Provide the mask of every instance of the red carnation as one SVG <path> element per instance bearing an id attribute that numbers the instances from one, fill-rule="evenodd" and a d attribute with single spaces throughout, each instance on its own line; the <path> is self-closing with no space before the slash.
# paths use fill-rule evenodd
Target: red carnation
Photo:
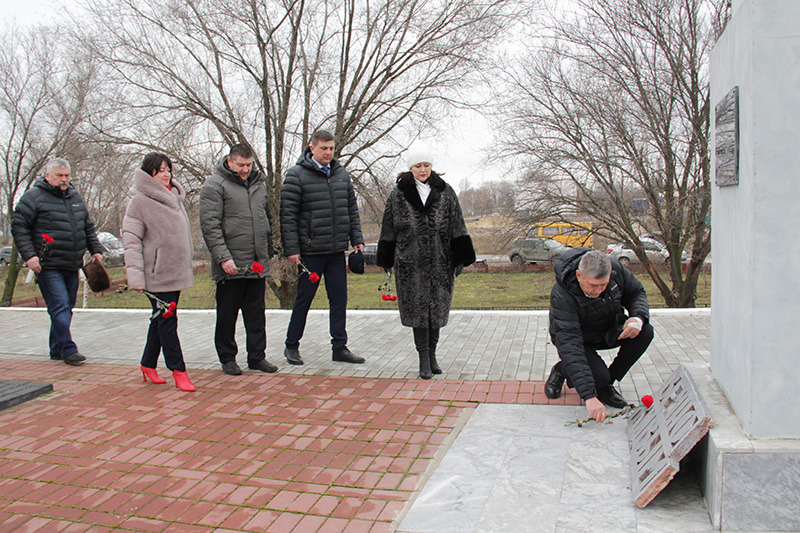
<path id="1" fill-rule="evenodd" d="M 393 295 L 389 298 L 391 298 L 391 301 L 397 301 L 398 297 Z"/>
<path id="2" fill-rule="evenodd" d="M 46 234 L 42 234 L 42 240 L 47 244 L 51 244 L 55 241 L 54 240 L 49 234 L 45 233 Z"/>
<path id="3" fill-rule="evenodd" d="M 168 305 L 167 310 L 163 312 L 163 316 L 164 318 L 168 318 L 172 316 L 174 314 L 177 307 L 177 303 L 175 302 L 170 302 Z"/>
<path id="4" fill-rule="evenodd" d="M 642 404 L 647 408 L 651 407 L 654 401 L 653 397 L 649 395 L 644 395 L 641 399 Z"/>
<path id="5" fill-rule="evenodd" d="M 389 300 L 390 296 L 387 294 L 382 294 L 381 296 L 382 300 L 387 301 Z"/>
<path id="6" fill-rule="evenodd" d="M 264 266 L 258 262 L 253 262 L 251 269 L 254 272 L 259 274 L 263 273 L 264 269 Z"/>
<path id="7" fill-rule="evenodd" d="M 315 272 L 311 272 L 309 275 L 309 279 L 312 283 L 316 283 L 320 280 L 320 276 L 316 273 Z"/>

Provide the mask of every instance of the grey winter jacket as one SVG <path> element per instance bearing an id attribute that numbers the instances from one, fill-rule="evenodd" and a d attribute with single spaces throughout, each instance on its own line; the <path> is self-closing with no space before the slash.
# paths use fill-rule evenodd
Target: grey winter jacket
<path id="1" fill-rule="evenodd" d="M 71 184 L 63 191 L 58 187 L 53 187 L 42 177 L 37 179 L 33 187 L 23 194 L 14 211 L 11 228 L 12 234 L 22 258 L 26 261 L 35 256 L 39 256 L 42 268 L 51 269 L 77 270 L 83 266 L 83 257 L 87 249 L 92 254 L 102 254 L 104 250 L 96 235 L 94 223 L 89 215 L 86 205 L 77 191 Z M 49 234 L 54 240 L 43 253 L 43 234 Z"/>
<path id="2" fill-rule="evenodd" d="M 238 175 L 228 168 L 226 161 L 227 156 L 223 156 L 217 164 L 214 172 L 201 187 L 199 212 L 202 233 L 212 258 L 212 279 L 217 280 L 226 275 L 220 265 L 231 258 L 240 272 L 231 278 L 266 277 L 269 273 L 269 258 L 273 255 L 272 238 L 272 218 L 269 208 L 269 203 L 264 174 L 254 168 L 246 180 L 242 180 Z M 255 260 L 264 266 L 264 273 L 258 274 L 249 269 Z"/>
<path id="3" fill-rule="evenodd" d="M 285 257 L 297 254 L 308 255 L 317 255 L 346 251 L 351 243 L 354 246 L 364 243 L 361 231 L 357 202 L 352 183 L 348 174 L 335 158 L 331 162 L 331 175 L 329 179 L 312 159 L 311 150 L 307 147 L 295 166 L 288 170 L 283 185 L 280 211 L 281 233 Z"/>
<path id="4" fill-rule="evenodd" d="M 171 191 L 144 171 L 137 169 L 134 174 L 134 185 L 136 193 L 128 205 L 122 226 L 122 239 L 125 249 L 125 263 L 129 288 L 154 292 L 166 292 L 179 291 L 190 288 L 193 284 L 192 256 L 193 252 L 190 223 L 183 205 L 185 194 L 181 185 L 173 179 Z"/>
<path id="5" fill-rule="evenodd" d="M 385 268 L 393 268 L 397 292 L 401 322 L 404 326 L 421 328 L 442 327 L 447 325 L 451 304 L 456 270 L 475 262 L 475 254 L 455 191 L 434 172 L 427 182 L 431 185 L 431 191 L 424 207 L 410 172 L 402 174 L 402 178 L 390 194 L 385 208 L 377 254 L 377 264 Z"/>
<path id="6" fill-rule="evenodd" d="M 590 345 L 598 349 L 609 348 L 604 339 L 609 331 L 616 328 L 617 315 L 625 309 L 629 317 L 640 317 L 646 324 L 649 320 L 649 306 L 645 290 L 641 282 L 615 259 L 611 259 L 612 270 L 608 286 L 598 298 L 590 298 L 584 294 L 577 280 L 576 273 L 581 258 L 590 248 L 574 248 L 563 254 L 554 267 L 556 282 L 552 288 L 549 317 L 550 335 L 562 362 L 563 370 L 582 399 L 586 400 L 597 396 L 592 373 L 585 355 L 584 345 Z"/>

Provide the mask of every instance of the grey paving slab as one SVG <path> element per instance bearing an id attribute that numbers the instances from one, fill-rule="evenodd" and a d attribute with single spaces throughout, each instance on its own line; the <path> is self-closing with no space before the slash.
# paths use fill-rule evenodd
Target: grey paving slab
<path id="1" fill-rule="evenodd" d="M 447 326 L 442 331 L 438 353 L 445 379 L 543 381 L 559 357 L 549 339 L 547 311 L 454 311 Z M 305 375 L 416 378 L 418 371 L 411 329 L 402 326 L 395 311 L 348 311 L 349 349 L 367 359 L 363 366 L 332 362 L 327 311 L 311 311 L 300 350 L 306 364 L 302 366 L 287 365 L 282 353 L 289 311 L 269 310 L 267 314 L 267 359 L 279 366 L 279 372 Z M 620 385 L 623 395 L 635 397 L 655 391 L 680 363 L 708 363 L 709 347 L 710 311 L 706 309 L 691 310 L 655 310 L 651 313 L 656 336 L 649 350 Z M 149 310 L 86 310 L 76 309 L 73 321 L 73 337 L 89 362 L 138 366 L 148 325 Z M 49 318 L 44 309 L 2 308 L 0 312 L 0 357 L 42 360 L 48 357 L 47 337 Z M 213 342 L 215 313 L 211 310 L 179 310 L 179 333 L 188 368 L 219 369 Z M 240 318 L 237 333 L 240 366 L 246 364 L 244 327 Z M 600 352 L 610 362 L 613 352 Z"/>
<path id="2" fill-rule="evenodd" d="M 7 409 L 20 404 L 52 391 L 54 387 L 49 383 L 43 383 L 7 380 L 0 380 L 0 410 Z"/>

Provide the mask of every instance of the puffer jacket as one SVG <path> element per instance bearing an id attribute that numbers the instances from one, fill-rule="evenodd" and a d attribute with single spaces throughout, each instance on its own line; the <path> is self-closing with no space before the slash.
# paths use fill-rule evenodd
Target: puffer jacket
<path id="1" fill-rule="evenodd" d="M 265 185 L 265 175 L 254 167 L 247 179 L 243 180 L 226 165 L 227 156 L 223 156 L 216 165 L 214 173 L 206 181 L 201 188 L 199 209 L 202 234 L 212 257 L 212 278 L 217 281 L 225 275 L 221 267 L 222 262 L 232 259 L 240 272 L 231 278 L 245 278 L 266 277 L 269 273 L 269 259 L 273 256 L 272 235 L 272 218 L 269 208 L 269 200 Z M 264 267 L 263 273 L 259 274 L 248 269 L 254 261 L 261 263 Z"/>
<path id="2" fill-rule="evenodd" d="M 394 268 L 401 322 L 404 326 L 421 328 L 444 327 L 448 321 L 453 292 L 455 270 L 474 262 L 475 254 L 455 191 L 433 172 L 428 182 L 431 186 L 431 192 L 424 207 L 411 174 L 407 173 L 390 194 L 385 208 L 377 254 L 377 265 L 386 268 Z"/>
<path id="3" fill-rule="evenodd" d="M 42 269 L 53 269 L 76 270 L 83 266 L 83 257 L 87 249 L 92 254 L 102 254 L 104 250 L 96 235 L 94 223 L 81 196 L 71 184 L 63 191 L 58 187 L 53 187 L 42 176 L 22 197 L 15 208 L 12 220 L 11 232 L 24 261 L 39 255 Z M 43 253 L 43 234 L 49 234 L 54 240 Z"/>
<path id="4" fill-rule="evenodd" d="M 281 233 L 284 253 L 287 257 L 295 254 L 312 255 L 328 254 L 347 250 L 350 244 L 355 246 L 363 243 L 356 197 L 350 177 L 342 165 L 335 158 L 330 163 L 331 173 L 330 179 L 312 159 L 311 150 L 307 147 L 295 166 L 288 169 L 283 185 L 280 213 Z"/>
<path id="5" fill-rule="evenodd" d="M 549 317 L 550 338 L 558 351 L 564 371 L 582 399 L 586 400 L 597 396 L 592 374 L 585 355 L 584 345 L 603 346 L 606 334 L 616 326 L 617 315 L 625 309 L 630 317 L 640 317 L 646 324 L 649 320 L 649 306 L 645 290 L 641 282 L 615 259 L 611 259 L 612 269 L 608 286 L 598 298 L 588 298 L 581 289 L 575 274 L 582 256 L 591 249 L 585 248 L 574 248 L 561 255 L 554 268 L 557 283 L 552 287 Z"/>
<path id="6" fill-rule="evenodd" d="M 174 180 L 169 190 L 144 171 L 137 169 L 134 174 L 134 185 L 136 193 L 129 203 L 122 225 L 122 239 L 125 250 L 125 263 L 129 288 L 154 292 L 168 292 L 185 290 L 193 285 L 192 257 L 193 253 L 190 223 L 183 204 L 185 194 L 181 185 Z"/>

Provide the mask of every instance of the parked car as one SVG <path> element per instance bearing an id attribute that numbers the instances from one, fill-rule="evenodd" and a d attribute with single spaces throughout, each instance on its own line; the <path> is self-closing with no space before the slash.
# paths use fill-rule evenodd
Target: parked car
<path id="1" fill-rule="evenodd" d="M 526 238 L 519 238 L 512 242 L 508 255 L 512 263 L 516 265 L 521 265 L 525 263 L 555 263 L 558 259 L 568 248 L 559 242 L 553 239 L 538 237 L 530 237 Z"/>
<path id="2" fill-rule="evenodd" d="M 12 246 L 6 246 L 1 248 L 0 249 L 0 266 L 6 266 L 10 264 L 11 258 Z M 22 264 L 22 258 L 18 253 L 18 262 Z"/>
<path id="3" fill-rule="evenodd" d="M 365 244 L 364 252 L 363 250 L 364 261 L 366 265 L 375 265 L 377 260 L 377 250 L 378 244 L 376 243 Z"/>
<path id="4" fill-rule="evenodd" d="M 104 248 L 105 250 L 103 254 L 103 262 L 106 267 L 117 267 L 124 266 L 124 248 L 122 242 L 115 236 L 108 232 L 101 232 L 97 234 L 98 239 Z"/>
<path id="5" fill-rule="evenodd" d="M 664 264 L 668 262 L 669 258 L 669 253 L 666 247 L 660 241 L 648 236 L 643 236 L 639 238 L 644 248 L 645 252 L 651 263 L 658 264 Z M 617 259 L 623 266 L 642 263 L 635 252 L 627 244 L 621 243 L 607 245 L 607 252 L 611 257 Z M 682 263 L 689 260 L 688 255 L 684 252 L 682 255 Z"/>

